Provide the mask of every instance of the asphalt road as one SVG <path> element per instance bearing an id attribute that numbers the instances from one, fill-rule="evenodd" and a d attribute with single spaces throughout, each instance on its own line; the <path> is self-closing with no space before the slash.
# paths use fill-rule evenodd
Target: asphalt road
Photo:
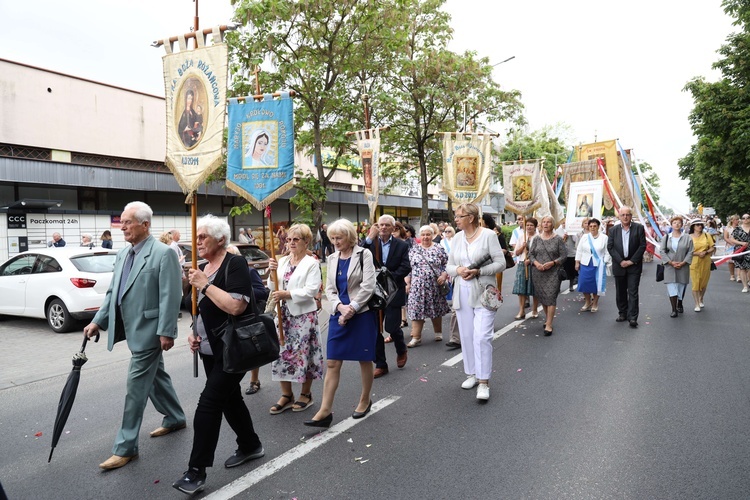
<path id="1" fill-rule="evenodd" d="M 579 294 L 561 294 L 553 337 L 542 337 L 542 318 L 516 323 L 517 301 L 510 293 L 514 269 L 505 273 L 506 305 L 497 313 L 491 398 L 487 404 L 477 403 L 474 391 L 462 391 L 463 367 L 443 345 L 432 342 L 431 328 L 426 328 L 422 346 L 409 350 L 409 362 L 403 370 L 395 370 L 395 349 L 387 346 L 392 373 L 374 382 L 374 411 L 364 420 L 349 419 L 359 393 L 359 372 L 357 364 L 347 362 L 334 406 L 334 427 L 319 434 L 301 424 L 316 410 L 272 416 L 267 411 L 280 395 L 267 367 L 261 371 L 262 390 L 246 398 L 267 456 L 229 471 L 220 465 L 235 449 L 230 428 L 223 427 L 214 468 L 209 469 L 205 497 L 268 499 L 478 499 L 495 498 L 552 499 L 660 498 L 671 499 L 732 499 L 749 497 L 750 445 L 750 369 L 750 340 L 742 319 L 750 297 L 727 279 L 726 268 L 713 273 L 704 311 L 696 314 L 689 298 L 684 315 L 671 320 L 664 285 L 653 282 L 654 265 L 647 265 L 642 281 L 640 329 L 616 322 L 613 281 L 596 314 L 579 312 Z M 69 368 L 49 360 L 68 357 L 80 347 L 80 334 L 56 335 L 38 321 L 6 318 L 0 324 L 0 346 L 12 369 L 0 367 L 0 479 L 10 499 L 179 499 L 185 496 L 170 487 L 185 469 L 192 442 L 192 417 L 204 378 L 192 378 L 192 358 L 186 349 L 173 349 L 165 360 L 190 421 L 188 430 L 152 440 L 147 434 L 162 420 L 151 404 L 146 408 L 139 459 L 121 469 L 103 474 L 96 466 L 108 457 L 121 415 L 128 354 L 124 344 L 107 353 L 105 344 L 90 345 L 75 407 L 51 463 L 46 463 L 57 402 Z M 315 382 L 313 391 L 317 409 L 323 384 Z"/>

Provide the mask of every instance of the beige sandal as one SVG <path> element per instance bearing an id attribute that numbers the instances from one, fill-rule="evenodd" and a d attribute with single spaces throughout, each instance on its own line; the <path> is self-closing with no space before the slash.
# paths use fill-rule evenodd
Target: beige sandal
<path id="1" fill-rule="evenodd" d="M 407 347 L 412 348 L 421 345 L 421 338 L 412 338 L 408 344 L 407 343 Z"/>

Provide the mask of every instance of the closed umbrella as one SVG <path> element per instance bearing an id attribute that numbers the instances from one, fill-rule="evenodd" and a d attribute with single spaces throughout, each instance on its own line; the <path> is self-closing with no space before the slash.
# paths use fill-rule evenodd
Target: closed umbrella
<path id="1" fill-rule="evenodd" d="M 88 360 L 84 351 L 89 337 L 85 335 L 80 351 L 73 356 L 72 360 L 73 368 L 67 380 L 60 397 L 53 433 L 50 454 L 48 459 L 48 463 L 51 461 L 52 455 L 61 435 L 70 413 L 76 394 L 80 378 L 80 372 L 81 368 Z M 98 342 L 100 336 L 97 332 L 94 342 Z"/>

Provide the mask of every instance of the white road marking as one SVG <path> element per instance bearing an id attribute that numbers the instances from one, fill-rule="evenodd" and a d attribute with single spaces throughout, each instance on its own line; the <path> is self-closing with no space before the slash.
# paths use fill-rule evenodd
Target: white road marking
<path id="1" fill-rule="evenodd" d="M 306 441 L 242 476 L 204 498 L 208 500 L 230 499 L 246 490 L 308 454 L 317 448 L 337 437 L 357 424 L 365 420 L 375 413 L 385 408 L 398 400 L 399 396 L 389 396 L 373 403 L 370 414 L 362 419 L 356 420 L 350 417 L 315 435 Z"/>

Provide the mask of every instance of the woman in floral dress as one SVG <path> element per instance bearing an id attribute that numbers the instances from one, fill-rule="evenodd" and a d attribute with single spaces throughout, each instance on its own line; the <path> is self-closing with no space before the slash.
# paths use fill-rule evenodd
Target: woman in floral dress
<path id="1" fill-rule="evenodd" d="M 445 269 L 448 257 L 441 245 L 433 243 L 434 231 L 428 224 L 420 228 L 420 243 L 412 246 L 409 251 L 409 256 L 412 272 L 406 279 L 406 293 L 408 294 L 407 313 L 412 322 L 411 340 L 406 347 L 415 347 L 421 344 L 422 331 L 424 326 L 425 318 L 431 318 L 433 325 L 436 342 L 442 341 L 442 317 L 450 312 L 446 297 L 439 292 L 439 286 L 446 282 L 449 277 Z"/>
<path id="2" fill-rule="evenodd" d="M 295 412 L 304 411 L 313 405 L 311 389 L 313 380 L 322 378 L 323 356 L 320 341 L 320 335 L 315 297 L 319 291 L 322 281 L 321 269 L 318 261 L 314 256 L 308 255 L 306 251 L 312 239 L 312 233 L 309 227 L 303 224 L 292 225 L 287 232 L 286 243 L 290 251 L 288 255 L 280 258 L 278 264 L 271 258 L 269 266 L 272 270 L 278 269 L 276 276 L 281 282 L 281 287 L 270 281 L 273 291 L 271 295 L 273 300 L 281 302 L 281 318 L 285 342 L 279 357 L 272 365 L 272 380 L 280 382 L 282 394 L 278 402 L 270 408 L 270 413 L 276 415 L 290 409 Z M 301 383 L 300 398 L 295 401 L 291 382 Z"/>

